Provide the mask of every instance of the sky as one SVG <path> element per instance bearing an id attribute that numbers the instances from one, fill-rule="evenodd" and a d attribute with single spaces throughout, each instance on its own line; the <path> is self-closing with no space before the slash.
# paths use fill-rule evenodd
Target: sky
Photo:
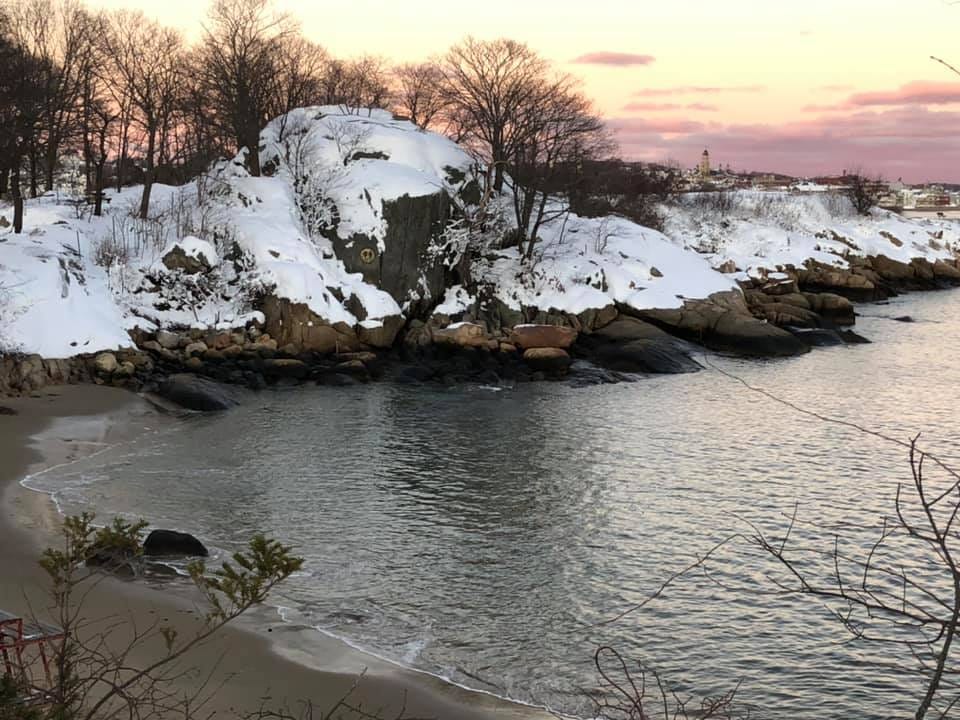
<path id="1" fill-rule="evenodd" d="M 960 67 L 960 0 L 577 0 L 486 0 L 482 4 L 439 0 L 276 0 L 278 8 L 297 16 L 306 35 L 338 56 L 378 53 L 400 63 L 439 54 L 469 33 L 483 39 L 507 37 L 523 41 L 551 60 L 558 70 L 576 75 L 615 134 L 624 158 L 649 161 L 674 161 L 685 167 L 695 165 L 706 148 L 715 163 L 734 170 L 775 171 L 804 176 L 856 170 L 908 182 L 960 181 L 960 78 L 929 58 L 932 54 Z M 182 29 L 190 39 L 200 36 L 206 5 L 202 0 L 93 0 L 93 6 L 140 8 L 148 15 Z"/>

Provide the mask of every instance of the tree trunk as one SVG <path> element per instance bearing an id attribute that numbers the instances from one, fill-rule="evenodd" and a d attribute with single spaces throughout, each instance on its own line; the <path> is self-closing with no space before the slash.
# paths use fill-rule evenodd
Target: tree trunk
<path id="1" fill-rule="evenodd" d="M 102 206 L 104 190 L 104 172 L 105 158 L 102 154 L 100 159 L 96 164 L 95 172 L 94 189 L 95 204 L 94 205 L 94 215 L 98 217 L 102 216 Z"/>
<path id="2" fill-rule="evenodd" d="M 118 194 L 122 190 L 123 184 L 123 174 L 126 163 L 126 155 L 128 147 L 129 129 L 129 122 L 125 119 L 122 120 L 121 142 L 121 146 L 117 161 L 117 172 L 116 185 Z"/>
<path id="3" fill-rule="evenodd" d="M 46 165 L 44 169 L 45 173 L 44 184 L 46 192 L 54 189 L 54 173 L 57 161 L 58 151 L 59 147 L 54 141 L 49 140 L 45 156 Z"/>
<path id="4" fill-rule="evenodd" d="M 14 204 L 14 219 L 13 223 L 14 233 L 18 234 L 22 232 L 24 211 L 24 201 L 21 193 L 20 184 L 20 179 L 19 160 L 12 171 L 11 184 L 13 204 Z"/>
<path id="5" fill-rule="evenodd" d="M 38 175 L 38 155 L 36 147 L 32 146 L 29 153 L 30 175 L 30 194 L 31 198 L 38 198 L 38 184 L 39 180 Z"/>
<path id="6" fill-rule="evenodd" d="M 246 164 L 248 171 L 252 176 L 257 177 L 261 176 L 261 169 L 259 155 L 259 129 L 247 131 L 242 145 L 247 148 Z"/>
<path id="7" fill-rule="evenodd" d="M 148 144 L 144 166 L 144 184 L 139 215 L 140 219 L 147 219 L 149 215 L 149 206 L 154 174 L 154 157 L 157 131 L 155 127 L 148 130 Z"/>
<path id="8" fill-rule="evenodd" d="M 4 196 L 7 192 L 9 187 L 9 168 L 2 168 L 0 171 L 0 197 Z"/>

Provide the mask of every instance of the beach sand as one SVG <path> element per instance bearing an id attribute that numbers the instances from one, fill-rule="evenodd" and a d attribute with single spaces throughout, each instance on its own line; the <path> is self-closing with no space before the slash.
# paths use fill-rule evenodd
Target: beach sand
<path id="1" fill-rule="evenodd" d="M 356 684 L 349 701 L 378 716 L 393 718 L 405 707 L 405 717 L 455 719 L 556 717 L 548 713 L 460 688 L 426 674 L 407 670 L 355 650 L 331 637 L 282 623 L 274 610 L 263 609 L 227 628 L 190 655 L 190 665 L 215 672 L 207 687 L 219 688 L 214 697 L 197 713 L 197 717 L 239 717 L 263 707 L 298 709 L 306 700 L 313 704 L 314 717 L 321 717 Z M 30 398 L 0 399 L 0 404 L 18 413 L 0 416 L 0 609 L 41 617 L 51 603 L 45 593 L 46 575 L 36 563 L 42 548 L 56 544 L 59 516 L 54 504 L 46 495 L 24 489 L 19 483 L 26 475 L 82 457 L 114 443 L 133 441 L 138 435 L 178 420 L 159 412 L 143 399 L 126 391 L 92 386 L 50 387 Z M 199 628 L 199 609 L 186 583 L 165 584 L 105 578 L 95 586 L 83 607 L 89 619 L 122 618 L 119 640 L 159 619 L 184 637 Z M 143 647 L 133 659 L 142 666 L 159 648 Z M 199 681 L 183 678 L 183 691 L 189 691 Z M 273 640 L 282 633 L 282 644 Z"/>

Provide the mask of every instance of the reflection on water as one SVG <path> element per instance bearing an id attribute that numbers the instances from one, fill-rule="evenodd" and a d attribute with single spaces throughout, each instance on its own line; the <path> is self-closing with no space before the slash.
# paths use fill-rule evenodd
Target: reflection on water
<path id="1" fill-rule="evenodd" d="M 40 480 L 69 507 L 91 502 L 101 512 L 143 514 L 153 522 L 195 532 L 218 547 L 231 548 L 263 529 L 295 545 L 307 559 L 308 576 L 294 579 L 278 601 L 296 608 L 311 623 L 385 655 L 472 686 L 570 711 L 586 711 L 581 692 L 597 685 L 591 654 L 603 642 L 652 665 L 683 691 L 724 692 L 742 679 L 740 698 L 760 718 L 885 717 L 907 715 L 919 680 L 883 669 L 885 650 L 847 643 L 839 627 L 815 601 L 767 595 L 766 562 L 743 544 L 732 545 L 713 563 L 713 580 L 698 573 L 685 578 L 649 607 L 609 625 L 602 622 L 648 597 L 668 575 L 750 520 L 772 530 L 797 503 L 803 520 L 830 526 L 877 526 L 881 514 L 891 511 L 896 482 L 910 479 L 903 452 L 841 426 L 825 425 L 758 396 L 714 371 L 691 376 L 647 378 L 633 384 L 575 389 L 563 384 L 538 384 L 505 391 L 381 385 L 262 394 L 252 404 L 221 417 L 196 417 L 170 432 Z M 878 317 L 864 318 L 859 330 L 876 341 L 874 345 L 820 350 L 800 358 L 769 363 L 710 358 L 712 362 L 800 405 L 904 437 L 923 430 L 928 446 L 957 457 L 954 391 L 960 380 L 960 293 L 938 293 L 869 308 L 870 315 L 912 315 L 921 322 L 902 324 Z"/>

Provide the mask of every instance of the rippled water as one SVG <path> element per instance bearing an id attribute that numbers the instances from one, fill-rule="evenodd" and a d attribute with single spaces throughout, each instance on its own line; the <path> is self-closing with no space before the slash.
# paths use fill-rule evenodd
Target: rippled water
<path id="1" fill-rule="evenodd" d="M 591 661 L 595 647 L 606 642 L 649 664 L 685 692 L 719 693 L 742 681 L 739 700 L 759 718 L 885 718 L 907 715 L 915 705 L 919 680 L 884 668 L 889 650 L 849 643 L 841 628 L 815 600 L 768 595 L 770 565 L 741 542 L 731 545 L 710 564 L 715 582 L 698 573 L 684 578 L 643 611 L 597 626 L 653 593 L 670 574 L 751 520 L 774 532 L 797 503 L 801 521 L 834 527 L 876 527 L 881 515 L 892 510 L 896 483 L 910 478 L 903 451 L 841 426 L 824 424 L 761 397 L 714 370 L 690 376 L 642 378 L 636 383 L 575 389 L 564 384 L 537 384 L 505 389 L 378 385 L 265 393 L 227 416 L 190 418 L 175 430 L 40 479 L 69 509 L 90 503 L 102 513 L 130 513 L 196 533 L 220 548 L 233 548 L 261 529 L 295 545 L 306 558 L 309 576 L 293 579 L 277 602 L 297 608 L 299 618 L 395 660 L 507 696 L 585 715 L 591 710 L 582 693 L 599 683 Z M 751 363 L 712 356 L 710 362 L 810 409 L 903 437 L 922 431 L 928 446 L 957 457 L 960 417 L 954 410 L 960 379 L 960 292 L 942 292 L 861 308 L 870 316 L 911 314 L 919 321 L 908 325 L 877 317 L 862 317 L 858 329 L 876 344 L 819 350 L 798 359 Z M 800 540 L 829 539 L 829 532 L 803 526 Z"/>

